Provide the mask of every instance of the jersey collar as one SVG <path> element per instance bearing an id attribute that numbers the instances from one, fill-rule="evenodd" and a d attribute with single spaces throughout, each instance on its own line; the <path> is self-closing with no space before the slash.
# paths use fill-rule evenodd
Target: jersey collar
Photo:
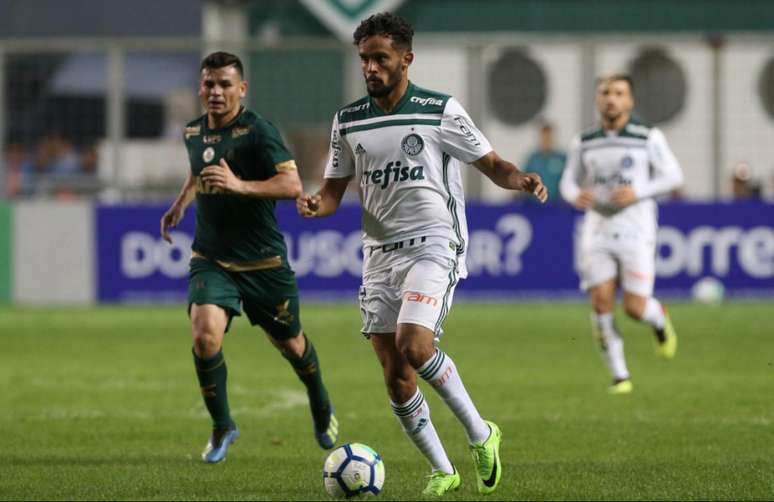
<path id="1" fill-rule="evenodd" d="M 602 124 L 601 129 L 605 136 L 618 136 L 625 131 L 628 126 L 632 123 L 633 119 L 633 115 L 631 113 L 626 123 L 619 129 L 606 129 Z"/>
<path id="2" fill-rule="evenodd" d="M 369 108 L 373 114 L 378 116 L 391 115 L 397 114 L 405 104 L 410 98 L 415 88 L 414 84 L 409 80 L 407 88 L 405 92 L 391 112 L 385 113 L 378 105 L 373 98 L 369 96 Z"/>
<path id="3" fill-rule="evenodd" d="M 240 105 L 240 108 L 238 114 L 230 122 L 223 126 L 219 128 L 209 128 L 208 123 L 208 114 L 204 114 L 204 127 L 205 131 L 221 131 L 229 128 L 235 124 L 242 116 L 246 109 L 244 105 Z"/>

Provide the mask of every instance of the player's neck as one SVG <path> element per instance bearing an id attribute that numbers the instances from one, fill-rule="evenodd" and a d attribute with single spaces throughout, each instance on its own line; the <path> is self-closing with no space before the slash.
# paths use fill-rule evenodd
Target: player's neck
<path id="1" fill-rule="evenodd" d="M 376 103 L 383 112 L 387 113 L 391 113 L 407 91 L 408 85 L 408 79 L 404 77 L 393 90 L 391 93 L 386 96 L 378 98 L 373 98 Z"/>
<path id="2" fill-rule="evenodd" d="M 630 120 L 630 114 L 623 114 L 612 120 L 603 119 L 603 128 L 608 131 L 619 131 L 623 129 Z"/>
<path id="3" fill-rule="evenodd" d="M 224 115 L 218 115 L 208 114 L 208 129 L 219 129 L 224 127 L 228 125 L 235 120 L 237 116 L 241 113 L 243 108 L 241 105 L 232 110 L 228 113 Z"/>

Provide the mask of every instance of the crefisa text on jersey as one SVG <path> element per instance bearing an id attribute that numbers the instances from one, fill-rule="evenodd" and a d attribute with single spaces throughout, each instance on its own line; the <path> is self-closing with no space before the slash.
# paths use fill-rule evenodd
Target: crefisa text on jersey
<path id="1" fill-rule="evenodd" d="M 424 167 L 421 165 L 412 166 L 404 165 L 399 161 L 387 163 L 384 169 L 369 171 L 364 171 L 361 180 L 361 185 L 376 185 L 383 190 L 391 183 L 407 181 L 424 180 Z"/>

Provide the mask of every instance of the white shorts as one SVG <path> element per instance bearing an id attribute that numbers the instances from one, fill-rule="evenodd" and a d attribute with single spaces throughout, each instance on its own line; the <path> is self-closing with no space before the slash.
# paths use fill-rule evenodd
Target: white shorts
<path id="1" fill-rule="evenodd" d="M 437 338 L 442 334 L 442 324 L 450 310 L 454 292 L 460 272 L 456 246 L 447 239 L 429 237 L 412 239 L 412 246 L 406 240 L 401 247 L 398 243 L 372 248 L 364 248 L 363 280 L 359 295 L 360 308 L 363 325 L 361 331 L 366 335 L 382 333 L 395 333 L 399 323 L 417 324 L 433 331 Z"/>
<path id="2" fill-rule="evenodd" d="M 581 280 L 581 288 L 585 290 L 618 277 L 621 286 L 624 291 L 646 297 L 652 296 L 654 287 L 655 275 L 655 244 L 634 236 L 613 232 L 606 234 L 593 236 L 581 243 L 578 259 L 578 270 Z"/>

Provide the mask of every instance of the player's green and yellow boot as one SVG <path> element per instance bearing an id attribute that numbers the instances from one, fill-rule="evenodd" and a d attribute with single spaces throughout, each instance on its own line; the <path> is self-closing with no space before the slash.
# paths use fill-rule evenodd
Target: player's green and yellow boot
<path id="1" fill-rule="evenodd" d="M 315 437 L 320 447 L 327 450 L 333 448 L 336 443 L 338 435 L 338 422 L 333 412 L 332 408 L 329 408 L 329 416 L 328 425 L 322 430 L 318 430 L 315 426 Z"/>
<path id="2" fill-rule="evenodd" d="M 461 483 L 461 478 L 455 467 L 454 472 L 451 474 L 440 471 L 434 471 L 429 477 L 428 483 L 422 492 L 423 496 L 439 497 L 450 491 L 456 491 L 459 487 Z"/>
<path id="3" fill-rule="evenodd" d="M 470 445 L 470 450 L 475 466 L 477 480 L 477 484 L 479 493 L 486 495 L 493 493 L 496 489 L 501 479 L 501 465 L 499 455 L 499 449 L 502 435 L 498 426 L 494 423 L 490 421 L 484 421 L 490 427 L 490 435 L 484 442 Z"/>
<path id="4" fill-rule="evenodd" d="M 608 393 L 612 395 L 619 395 L 628 394 L 633 391 L 633 385 L 630 379 L 625 379 L 618 381 L 614 381 L 612 385 L 608 389 Z"/>
<path id="5" fill-rule="evenodd" d="M 664 311 L 664 327 L 660 330 L 656 330 L 656 354 L 665 359 L 670 359 L 674 358 L 677 348 L 677 336 L 669 315 L 665 308 Z"/>

